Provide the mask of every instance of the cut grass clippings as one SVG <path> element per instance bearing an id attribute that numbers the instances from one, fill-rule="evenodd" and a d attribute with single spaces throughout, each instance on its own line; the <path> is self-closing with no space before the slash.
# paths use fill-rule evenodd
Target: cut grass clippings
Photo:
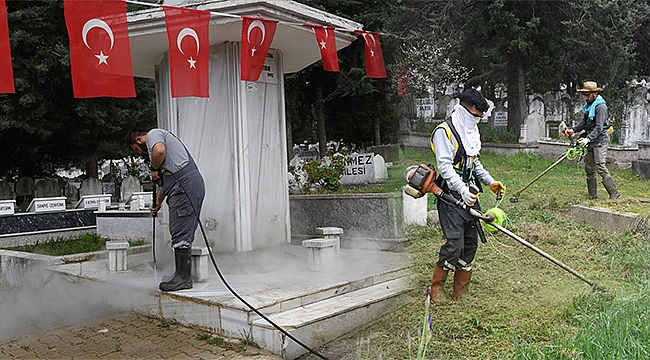
<path id="1" fill-rule="evenodd" d="M 610 169 L 623 201 L 607 200 L 604 187 L 599 185 L 600 200 L 584 202 L 587 193 L 584 168 L 575 162 L 562 162 L 520 194 L 517 204 L 508 202 L 509 194 L 519 190 L 556 160 L 524 154 L 504 157 L 485 152 L 481 157 L 482 162 L 496 180 L 502 181 L 507 187 L 506 195 L 499 206 L 509 216 L 506 228 L 604 288 L 604 292 L 595 291 L 586 283 L 501 232 L 489 233 L 487 244 L 481 244 L 473 264 L 474 273 L 464 298 L 431 307 L 432 333 L 425 359 L 650 359 L 650 302 L 648 295 L 650 284 L 650 233 L 646 216 L 642 216 L 637 226 L 622 233 L 603 231 L 570 217 L 570 206 L 578 204 L 601 207 L 640 214 L 650 214 L 650 204 L 640 201 L 650 193 L 650 182 L 632 175 L 630 170 Z M 422 327 L 423 303 L 440 247 L 444 241 L 438 224 L 428 226 L 408 229 L 409 251 L 412 256 L 412 291 L 404 306 L 358 331 L 369 344 L 359 355 L 365 359 L 408 359 L 409 338 L 414 338 Z M 389 170 L 389 180 L 386 186 L 398 189 L 404 185 L 403 174 L 406 167 L 421 163 L 435 163 L 433 152 L 422 150 L 404 150 L 401 157 Z M 484 211 L 495 205 L 495 197 L 488 188 L 480 197 Z M 453 280 L 451 275 L 443 287 L 445 293 L 450 294 Z M 429 196 L 429 211 L 436 208 Z"/>

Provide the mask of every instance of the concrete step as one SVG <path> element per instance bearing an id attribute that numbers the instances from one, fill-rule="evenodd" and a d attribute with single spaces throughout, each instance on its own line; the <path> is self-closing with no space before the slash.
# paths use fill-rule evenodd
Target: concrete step
<path id="1" fill-rule="evenodd" d="M 355 329 L 396 309 L 402 305 L 401 296 L 408 291 L 408 277 L 402 276 L 352 291 L 347 292 L 289 310 L 279 312 L 266 317 L 303 343 L 313 349 L 325 344 Z M 274 353 L 282 355 L 284 359 L 294 359 L 309 352 L 263 319 L 252 320 L 252 333 L 255 340 Z"/>

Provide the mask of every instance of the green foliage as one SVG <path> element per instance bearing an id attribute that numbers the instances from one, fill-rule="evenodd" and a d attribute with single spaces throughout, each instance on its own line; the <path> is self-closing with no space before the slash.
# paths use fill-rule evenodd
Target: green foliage
<path id="1" fill-rule="evenodd" d="M 514 144 L 518 143 L 519 138 L 518 135 L 513 134 L 509 132 L 504 128 L 495 129 L 485 125 L 486 124 L 479 124 L 479 128 L 481 140 L 482 143 L 499 143 Z"/>
<path id="2" fill-rule="evenodd" d="M 59 256 L 82 253 L 99 251 L 105 249 L 105 244 L 108 239 L 93 233 L 89 233 L 76 237 L 56 238 L 52 238 L 40 243 L 38 242 L 34 244 L 8 248 L 10 250 L 20 251 L 55 256 Z"/>
<path id="3" fill-rule="evenodd" d="M 111 240 L 94 233 L 88 233 L 73 237 L 64 237 L 50 238 L 42 242 L 37 242 L 33 244 L 6 248 L 9 250 L 19 251 L 39 254 L 53 256 L 62 256 L 66 255 L 100 251 L 106 249 L 106 241 Z M 139 246 L 143 245 L 147 242 L 142 239 L 128 241 L 130 246 Z M 88 256 L 84 261 L 92 258 L 92 256 Z"/>
<path id="4" fill-rule="evenodd" d="M 290 166 L 289 171 L 297 179 L 301 177 L 303 172 L 306 177 L 305 183 L 302 186 L 304 192 L 308 192 L 314 189 L 327 193 L 336 192 L 342 189 L 342 185 L 339 181 L 345 172 L 347 165 L 354 161 L 349 157 L 347 157 L 347 152 L 343 150 L 342 152 L 335 152 L 331 149 L 327 151 L 327 156 L 320 161 L 308 161 L 304 163 L 299 167 Z"/>
<path id="5" fill-rule="evenodd" d="M 85 169 L 87 164 L 103 158 L 121 158 L 128 153 L 124 139 L 128 130 L 133 127 L 151 128 L 156 124 L 155 90 L 152 79 L 135 79 L 137 99 L 98 98 L 94 99 L 74 99 L 70 73 L 69 42 L 63 14 L 63 2 L 51 1 L 8 1 L 7 5 L 16 94 L 0 94 L 0 150 L 4 156 L 0 160 L 0 177 L 51 175 L 56 168 L 75 166 Z M 89 176 L 97 176 L 90 171 Z"/>

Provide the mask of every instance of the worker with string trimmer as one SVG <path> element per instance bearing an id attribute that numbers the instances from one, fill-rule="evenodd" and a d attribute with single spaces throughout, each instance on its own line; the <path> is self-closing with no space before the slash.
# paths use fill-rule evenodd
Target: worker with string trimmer
<path id="1" fill-rule="evenodd" d="M 460 103 L 454 107 L 452 115 L 434 129 L 430 141 L 431 147 L 436 156 L 438 175 L 436 182 L 443 190 L 467 205 L 479 210 L 478 193 L 482 191 L 481 184 L 487 185 L 496 194 L 502 197 L 506 188 L 501 182 L 495 181 L 479 160 L 481 145 L 478 124 L 489 106 L 484 96 L 476 89 L 469 89 L 460 94 Z M 440 223 L 445 241 L 439 252 L 438 260 L 435 265 L 430 292 L 431 301 L 437 304 L 444 300 L 441 289 L 449 271 L 454 271 L 453 300 L 461 299 L 472 274 L 471 264 L 477 251 L 479 234 L 483 235 L 480 221 L 466 211 L 440 200 L 437 204 Z"/>

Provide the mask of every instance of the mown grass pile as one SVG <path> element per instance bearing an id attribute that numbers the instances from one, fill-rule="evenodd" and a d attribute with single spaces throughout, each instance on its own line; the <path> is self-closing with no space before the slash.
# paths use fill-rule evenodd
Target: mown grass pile
<path id="1" fill-rule="evenodd" d="M 622 233 L 603 231 L 570 217 L 570 205 L 582 204 L 587 192 L 583 164 L 561 163 L 519 195 L 517 204 L 508 202 L 509 194 L 521 188 L 556 160 L 523 154 L 503 158 L 486 152 L 480 159 L 495 178 L 507 186 L 506 196 L 499 206 L 508 216 L 508 229 L 607 290 L 603 292 L 593 291 L 589 285 L 504 234 L 490 232 L 487 244 L 480 244 L 473 266 L 474 272 L 466 296 L 459 301 L 429 307 L 432 320 L 431 334 L 425 359 L 650 359 L 650 232 L 645 221 L 639 221 L 639 226 Z M 359 332 L 370 346 L 358 351 L 357 358 L 408 359 L 408 339 L 419 339 L 418 329 L 422 328 L 425 295 L 443 238 L 438 224 L 421 228 L 414 228 L 409 231 L 413 289 L 407 304 L 399 310 L 387 315 Z M 612 174 L 624 201 L 607 201 L 605 189 L 599 184 L 599 198 L 588 205 L 614 208 L 625 206 L 640 214 L 650 214 L 650 205 L 642 200 L 650 191 L 650 183 L 632 175 L 630 170 L 612 169 Z M 429 151 L 409 150 L 390 170 L 390 187 L 397 189 L 404 184 L 403 173 L 407 166 L 422 163 L 435 163 L 434 155 Z M 484 211 L 495 205 L 495 196 L 488 190 L 479 197 Z M 443 289 L 450 294 L 452 279 L 448 279 Z M 430 200 L 430 211 L 435 207 Z"/>

